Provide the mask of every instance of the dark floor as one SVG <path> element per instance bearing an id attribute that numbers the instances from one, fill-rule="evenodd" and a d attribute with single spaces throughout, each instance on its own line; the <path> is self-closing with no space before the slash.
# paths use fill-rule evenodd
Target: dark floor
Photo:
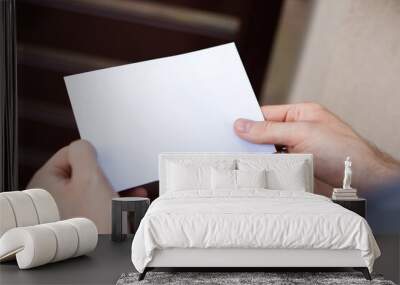
<path id="1" fill-rule="evenodd" d="M 28 270 L 19 270 L 15 262 L 9 262 L 0 265 L 0 285 L 17 284 L 115 284 L 121 274 L 125 272 L 130 272 L 134 271 L 130 256 L 131 238 L 119 243 L 115 243 L 110 240 L 110 236 L 104 235 L 99 237 L 99 243 L 95 251 L 88 255 Z M 376 273 L 383 274 L 385 278 L 393 281 L 399 284 L 400 274 L 400 236 L 375 236 L 382 252 L 382 256 L 376 261 L 374 271 Z"/>
<path id="2" fill-rule="evenodd" d="M 373 271 L 384 275 L 385 279 L 391 280 L 397 284 L 400 284 L 400 234 L 396 235 L 375 235 L 376 239 L 381 251 L 381 257 L 376 260 Z"/>
<path id="3" fill-rule="evenodd" d="M 117 243 L 111 241 L 109 235 L 100 235 L 98 245 L 95 251 L 86 256 L 79 257 L 27 270 L 19 270 L 15 262 L 9 262 L 0 265 L 0 285 L 23 284 L 115 284 L 121 274 L 125 272 L 130 272 L 134 270 L 130 257 L 131 245 L 132 238 L 123 242 Z"/>

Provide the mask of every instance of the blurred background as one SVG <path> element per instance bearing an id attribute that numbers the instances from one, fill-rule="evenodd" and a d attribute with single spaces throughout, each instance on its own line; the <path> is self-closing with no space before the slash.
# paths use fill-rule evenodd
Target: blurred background
<path id="1" fill-rule="evenodd" d="M 79 138 L 78 132 L 64 83 L 63 76 L 124 64 L 184 53 L 230 42 L 236 43 L 255 92 L 260 96 L 284 1 L 242 0 L 203 0 L 199 1 L 183 0 L 18 0 L 17 6 L 18 84 L 19 130 L 19 186 L 23 188 L 38 168 L 60 148 Z"/>
<path id="2" fill-rule="evenodd" d="M 79 137 L 62 76 L 118 65 L 178 54 L 234 41 L 237 45 L 251 82 L 260 104 L 277 104 L 306 101 L 315 101 L 323 104 L 353 126 L 358 132 L 383 150 L 400 160 L 400 31 L 400 0 L 342 0 L 330 1 L 296 0 L 201 0 L 17 0 L 18 89 L 19 127 L 19 187 L 24 188 L 35 171 L 56 151 Z"/>

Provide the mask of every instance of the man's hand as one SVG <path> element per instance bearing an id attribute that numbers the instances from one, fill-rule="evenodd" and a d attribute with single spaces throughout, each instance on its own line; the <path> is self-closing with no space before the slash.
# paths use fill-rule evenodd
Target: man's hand
<path id="1" fill-rule="evenodd" d="M 82 140 L 78 140 L 65 147 L 60 150 L 47 161 L 44 166 L 37 171 L 27 186 L 29 188 L 42 188 L 50 192 L 56 201 L 59 208 L 62 219 L 66 219 L 80 216 L 92 219 L 98 228 L 99 233 L 111 233 L 111 199 L 117 196 L 101 170 L 97 162 L 95 150 L 89 142 Z"/>
<path id="2" fill-rule="evenodd" d="M 259 144 L 278 144 L 287 146 L 290 153 L 310 153 L 314 155 L 314 170 L 316 177 L 323 182 L 336 187 L 341 187 L 343 177 L 344 161 L 346 156 L 350 156 L 353 162 L 353 171 L 352 186 L 361 190 L 367 189 L 373 184 L 382 182 L 400 172 L 400 166 L 396 161 L 380 151 L 354 132 L 352 128 L 320 105 L 313 103 L 304 103 L 300 104 L 267 106 L 261 108 L 266 121 L 257 122 L 239 118 L 234 125 L 235 132 L 240 137 L 248 141 Z"/>

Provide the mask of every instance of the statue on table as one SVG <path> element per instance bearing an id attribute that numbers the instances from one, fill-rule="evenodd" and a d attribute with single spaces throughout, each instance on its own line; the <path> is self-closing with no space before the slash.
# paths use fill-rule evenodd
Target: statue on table
<path id="1" fill-rule="evenodd" d="M 343 189 L 352 189 L 351 184 L 352 172 L 352 168 L 351 170 L 352 163 L 350 159 L 350 157 L 347 157 L 345 162 L 344 163 L 345 167 L 344 174 L 343 185 Z"/>
<path id="2" fill-rule="evenodd" d="M 351 187 L 352 173 L 352 162 L 350 158 L 351 157 L 346 157 L 346 159 L 344 163 L 345 167 L 344 172 L 343 184 L 342 188 L 335 188 L 333 189 L 332 198 L 334 200 L 357 200 L 358 198 L 357 194 L 357 190 Z"/>

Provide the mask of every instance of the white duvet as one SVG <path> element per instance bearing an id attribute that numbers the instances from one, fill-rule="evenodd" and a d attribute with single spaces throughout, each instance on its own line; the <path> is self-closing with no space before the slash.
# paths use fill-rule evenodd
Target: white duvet
<path id="1" fill-rule="evenodd" d="M 372 273 L 373 262 L 381 254 L 366 220 L 354 213 L 332 202 L 326 197 L 305 192 L 248 189 L 244 190 L 213 193 L 194 191 L 184 191 L 168 193 L 155 200 L 152 204 L 141 222 L 132 244 L 132 261 L 136 269 L 141 273 L 152 258 L 155 249 L 176 248 L 240 248 L 341 249 L 359 249 L 367 266 Z"/>

